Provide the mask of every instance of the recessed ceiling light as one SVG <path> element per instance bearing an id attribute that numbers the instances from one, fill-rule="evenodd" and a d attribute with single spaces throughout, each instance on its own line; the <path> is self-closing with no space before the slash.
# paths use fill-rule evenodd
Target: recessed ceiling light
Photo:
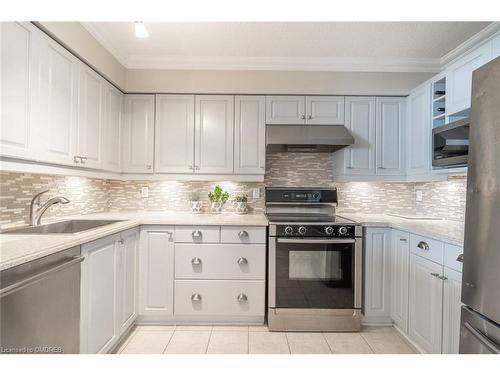
<path id="1" fill-rule="evenodd" d="M 135 22 L 135 34 L 137 38 L 145 38 L 149 37 L 149 34 L 143 22 Z"/>

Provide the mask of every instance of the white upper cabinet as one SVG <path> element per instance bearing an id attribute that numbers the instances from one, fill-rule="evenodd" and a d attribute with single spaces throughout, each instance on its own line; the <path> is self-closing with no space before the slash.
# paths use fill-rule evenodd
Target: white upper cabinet
<path id="1" fill-rule="evenodd" d="M 78 140 L 76 153 L 78 157 L 81 157 L 81 163 L 84 167 L 95 168 L 102 168 L 103 113 L 104 101 L 104 79 L 88 66 L 80 63 L 78 106 L 79 110 L 78 119 Z"/>
<path id="2" fill-rule="evenodd" d="M 282 124 L 287 125 L 300 124 L 304 124 L 306 116 L 305 113 L 305 96 L 266 96 L 266 124 Z"/>
<path id="3" fill-rule="evenodd" d="M 487 43 L 463 57 L 451 65 L 446 70 L 446 109 L 447 115 L 452 115 L 471 107 L 471 102 L 472 72 L 490 60 L 492 52 L 492 47 L 491 43 Z"/>
<path id="4" fill-rule="evenodd" d="M 306 124 L 317 125 L 344 125 L 344 106 L 345 104 L 343 96 L 306 96 L 305 106 Z"/>
<path id="5" fill-rule="evenodd" d="M 264 174 L 265 168 L 265 97 L 261 96 L 235 96 L 235 139 L 234 172 L 237 174 Z"/>
<path id="6" fill-rule="evenodd" d="M 406 146 L 407 154 L 407 174 L 412 175 L 430 173 L 431 151 L 431 85 L 429 83 L 419 87 L 412 92 L 407 99 L 408 111 Z"/>
<path id="7" fill-rule="evenodd" d="M 347 147 L 344 152 L 346 161 L 345 168 L 345 174 L 352 175 L 375 175 L 375 155 L 376 149 L 375 145 L 376 135 L 376 129 L 375 125 L 376 119 L 376 99 L 373 97 L 346 97 L 346 123 L 345 125 L 349 130 L 355 141 L 354 145 Z"/>
<path id="8" fill-rule="evenodd" d="M 376 158 L 377 175 L 403 175 L 405 172 L 405 161 L 404 152 L 406 109 L 406 98 L 398 97 L 380 97 L 376 99 Z"/>
<path id="9" fill-rule="evenodd" d="M 392 241 L 390 261 L 391 265 L 390 276 L 391 293 L 390 294 L 391 303 L 390 314 L 393 321 L 399 328 L 405 332 L 408 330 L 408 301 L 409 259 L 409 233 L 396 230 L 392 230 Z"/>
<path id="10" fill-rule="evenodd" d="M 133 173 L 153 173 L 154 137 L 154 95 L 125 95 L 125 111 L 122 142 L 122 171 Z"/>
<path id="11" fill-rule="evenodd" d="M 37 90 L 37 74 L 38 56 L 34 52 L 34 40 L 37 35 L 34 27 L 27 23 L 1 22 L 0 27 L 0 69 L 0 154 L 13 157 L 26 158 L 33 158 L 35 154 L 32 145 L 35 140 L 33 136 L 35 119 L 31 110 L 32 99 Z"/>
<path id="12" fill-rule="evenodd" d="M 156 95 L 155 147 L 155 172 L 160 173 L 194 173 L 194 131 L 195 127 L 194 120 L 194 114 L 195 108 L 193 95 Z"/>
<path id="13" fill-rule="evenodd" d="M 104 108 L 103 135 L 103 148 L 102 152 L 103 158 L 103 169 L 116 172 L 120 172 L 121 144 L 121 133 L 123 104 L 123 94 L 109 83 L 105 83 L 104 88 L 104 96 L 105 104 Z"/>
<path id="14" fill-rule="evenodd" d="M 233 173 L 233 145 L 234 115 L 234 97 L 221 95 L 205 95 L 201 96 L 196 96 L 195 117 L 195 170 L 197 173 L 210 174 L 229 174 Z"/>

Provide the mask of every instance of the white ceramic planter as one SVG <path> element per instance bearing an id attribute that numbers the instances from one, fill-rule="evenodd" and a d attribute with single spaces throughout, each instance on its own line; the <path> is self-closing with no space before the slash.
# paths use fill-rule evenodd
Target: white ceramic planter
<path id="1" fill-rule="evenodd" d="M 192 213 L 201 213 L 203 209 L 203 202 L 201 201 L 190 201 L 190 209 Z"/>
<path id="2" fill-rule="evenodd" d="M 236 213 L 242 215 L 242 214 L 246 214 L 248 211 L 248 203 L 246 202 L 235 202 L 235 209 Z"/>
<path id="3" fill-rule="evenodd" d="M 221 213 L 222 209 L 223 203 L 219 202 L 211 202 L 211 207 L 210 205 L 211 213 L 212 213 L 216 214 Z"/>

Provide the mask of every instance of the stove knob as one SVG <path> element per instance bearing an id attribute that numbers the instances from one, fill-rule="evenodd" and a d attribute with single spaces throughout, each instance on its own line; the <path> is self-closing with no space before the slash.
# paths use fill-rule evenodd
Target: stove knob
<path id="1" fill-rule="evenodd" d="M 285 234 L 292 234 L 293 228 L 290 226 L 286 226 L 284 230 Z"/>
<path id="2" fill-rule="evenodd" d="M 330 227 L 326 227 L 325 229 L 325 233 L 328 235 L 332 235 L 334 231 L 332 227 L 328 226 Z"/>
<path id="3" fill-rule="evenodd" d="M 347 229 L 345 226 L 343 226 L 339 228 L 339 234 L 342 235 L 346 235 L 348 230 Z"/>
<path id="4" fill-rule="evenodd" d="M 302 226 L 298 228 L 298 230 L 299 234 L 304 235 L 306 232 L 306 227 Z"/>

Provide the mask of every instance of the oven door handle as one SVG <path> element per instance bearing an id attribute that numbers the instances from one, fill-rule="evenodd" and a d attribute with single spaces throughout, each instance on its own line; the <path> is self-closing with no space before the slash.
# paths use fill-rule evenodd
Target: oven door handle
<path id="1" fill-rule="evenodd" d="M 288 243 L 317 244 L 345 244 L 354 243 L 357 241 L 354 239 L 302 239 L 304 238 L 298 239 L 282 238 L 278 238 L 277 241 L 279 243 Z"/>

